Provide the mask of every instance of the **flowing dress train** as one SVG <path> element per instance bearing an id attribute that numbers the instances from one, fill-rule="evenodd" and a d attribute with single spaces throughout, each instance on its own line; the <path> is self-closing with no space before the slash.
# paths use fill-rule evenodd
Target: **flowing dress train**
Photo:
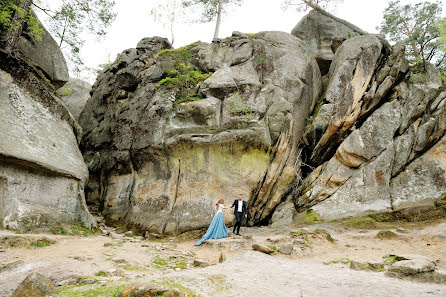
<path id="1" fill-rule="evenodd" d="M 221 204 L 219 205 L 219 209 L 217 212 L 214 216 L 212 221 L 206 233 L 201 239 L 201 240 L 194 244 L 194 246 L 199 246 L 204 241 L 210 239 L 218 239 L 223 238 L 228 236 L 228 232 L 226 227 L 224 223 L 223 215 L 222 211 L 224 206 Z"/>

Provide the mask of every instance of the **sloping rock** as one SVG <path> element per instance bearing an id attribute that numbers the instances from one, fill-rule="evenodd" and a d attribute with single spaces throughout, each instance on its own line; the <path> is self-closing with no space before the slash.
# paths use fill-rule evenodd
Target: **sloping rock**
<path id="1" fill-rule="evenodd" d="M 361 127 L 350 134 L 338 149 L 334 157 L 306 179 L 301 187 L 301 194 L 294 202 L 298 212 L 311 207 L 322 219 L 332 219 L 373 212 L 377 212 L 391 209 L 391 202 L 389 194 L 389 184 L 391 176 L 391 160 L 394 156 L 393 147 L 393 137 L 400 124 L 400 104 L 396 101 L 385 104 L 369 117 Z"/>
<path id="2" fill-rule="evenodd" d="M 62 88 L 58 89 L 58 94 L 67 106 L 74 118 L 79 122 L 79 117 L 84 107 L 90 96 L 91 85 L 87 82 L 83 81 L 79 79 L 70 78 L 69 80 Z"/>
<path id="3" fill-rule="evenodd" d="M 435 207 L 435 201 L 439 199 L 446 191 L 446 136 L 442 136 L 444 137 L 426 153 L 414 161 L 403 171 L 393 179 L 390 184 L 390 193 L 392 200 L 394 209 L 397 210 L 412 207 L 426 206 Z"/>
<path id="4" fill-rule="evenodd" d="M 80 117 L 80 122 L 85 132 L 82 142 L 85 159 L 91 172 L 92 188 L 104 190 L 99 195 L 104 207 L 104 213 L 109 222 L 123 222 L 159 233 L 183 232 L 208 226 L 216 200 L 235 197 L 242 193 L 249 197 L 250 222 L 255 223 L 267 219 L 297 175 L 295 169 L 297 146 L 305 124 L 305 118 L 311 113 L 321 89 L 321 79 L 316 63 L 305 44 L 290 34 L 278 32 L 262 32 L 252 36 L 237 34 L 217 44 L 196 43 L 181 49 L 171 50 L 163 40 L 153 38 L 156 50 L 147 52 L 144 48 L 124 51 L 116 62 L 109 66 L 98 78 L 92 89 L 92 95 Z M 185 65 L 206 79 L 187 89 L 180 89 L 201 100 L 186 102 L 180 100 L 180 91 L 169 89 L 169 83 L 181 70 L 177 59 L 183 59 Z M 123 85 L 118 74 L 130 71 L 136 80 L 131 89 Z M 228 222 L 233 215 L 224 216 Z"/>
<path id="5" fill-rule="evenodd" d="M 313 52 L 320 68 L 322 75 L 328 74 L 331 62 L 334 58 L 335 53 L 341 44 L 346 40 L 355 36 L 364 34 L 363 32 L 354 26 L 346 22 L 342 22 L 322 13 L 317 10 L 311 10 L 308 14 L 303 17 L 300 21 L 293 29 L 291 33 L 307 43 Z"/>
<path id="6" fill-rule="evenodd" d="M 76 134 L 81 134 L 80 129 L 73 118 L 64 105 L 32 72 L 24 63 L 11 59 L 0 66 L 11 72 L 0 71 L 0 150 L 0 217 L 3 227 L 14 229 L 24 229 L 28 225 L 37 226 L 65 222 L 82 222 L 87 226 L 96 226 L 94 220 L 88 212 L 84 198 L 84 184 L 88 177 L 88 171 L 78 147 Z"/>
<path id="7" fill-rule="evenodd" d="M 23 282 L 19 286 L 13 294 L 12 297 L 55 297 L 59 296 L 56 289 L 51 280 L 46 277 L 38 272 L 34 272 L 27 276 Z"/>
<path id="8" fill-rule="evenodd" d="M 43 33 L 41 36 L 41 40 L 37 41 L 27 34 L 25 33 L 20 37 L 16 48 L 35 66 L 42 70 L 43 72 L 56 87 L 62 87 L 69 79 L 68 67 L 60 47 L 43 25 L 39 22 L 39 26 L 43 29 Z M 34 14 L 33 14 L 36 18 L 38 17 Z"/>

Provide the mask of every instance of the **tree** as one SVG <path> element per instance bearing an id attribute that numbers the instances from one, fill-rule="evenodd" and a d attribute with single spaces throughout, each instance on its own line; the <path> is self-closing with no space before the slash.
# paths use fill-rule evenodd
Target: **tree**
<path id="1" fill-rule="evenodd" d="M 327 10 L 332 7 L 334 7 L 338 4 L 343 2 L 343 0 L 283 0 L 281 5 L 283 10 L 286 10 L 291 7 L 295 7 L 298 11 L 304 11 L 310 8 L 316 9 L 321 8 L 325 10 Z"/>
<path id="2" fill-rule="evenodd" d="M 177 23 L 183 21 L 185 15 L 184 10 L 179 0 L 164 0 L 164 2 L 158 4 L 150 10 L 150 14 L 156 22 L 161 23 L 165 29 L 168 28 L 170 32 L 171 36 L 171 43 L 173 46 L 175 39 L 175 27 Z"/>
<path id="3" fill-rule="evenodd" d="M 391 41 L 396 42 L 402 41 L 407 47 L 409 60 L 413 65 L 421 61 L 423 64 L 427 61 L 433 62 L 436 66 L 441 67 L 445 58 L 446 53 L 441 43 L 441 28 L 445 21 L 441 17 L 441 2 L 422 2 L 415 4 L 409 4 L 403 5 L 398 1 L 391 1 L 384 12 L 383 20 L 379 28 L 380 32 L 386 35 Z"/>
<path id="4" fill-rule="evenodd" d="M 201 7 L 202 11 L 200 22 L 210 22 L 216 18 L 216 25 L 214 33 L 214 40 L 218 39 L 219 30 L 221 22 L 222 15 L 225 11 L 224 7 L 231 5 L 241 5 L 242 0 L 182 0 L 183 7 Z"/>
<path id="5" fill-rule="evenodd" d="M 81 36 L 85 33 L 89 33 L 99 37 L 106 35 L 106 30 L 114 20 L 117 14 L 113 12 L 115 0 L 60 0 L 56 9 L 50 9 L 38 0 L 0 0 L 0 23 L 2 46 L 7 53 L 11 53 L 15 48 L 23 29 L 26 28 L 28 34 L 38 41 L 43 31 L 32 11 L 34 8 L 42 11 L 48 16 L 49 30 L 56 39 L 58 39 L 60 48 L 69 50 L 67 57 L 71 63 L 71 69 L 79 73 L 81 65 L 83 64 L 79 54 L 84 41 Z"/>

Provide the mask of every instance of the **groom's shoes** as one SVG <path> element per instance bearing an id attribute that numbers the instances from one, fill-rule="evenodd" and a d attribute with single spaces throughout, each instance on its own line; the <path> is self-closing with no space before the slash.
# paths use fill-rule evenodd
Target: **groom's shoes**
<path id="1" fill-rule="evenodd" d="M 241 236 L 242 236 L 242 235 L 238 233 L 235 235 Z"/>

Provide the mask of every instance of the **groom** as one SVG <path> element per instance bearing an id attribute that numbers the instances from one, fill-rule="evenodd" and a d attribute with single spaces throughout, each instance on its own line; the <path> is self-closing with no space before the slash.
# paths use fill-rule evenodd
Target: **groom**
<path id="1" fill-rule="evenodd" d="M 247 212 L 246 203 L 243 199 L 243 198 L 242 194 L 239 194 L 238 199 L 234 201 L 231 207 L 231 208 L 234 207 L 234 213 L 236 218 L 236 222 L 234 226 L 233 233 L 235 233 L 240 236 L 240 229 L 242 222 L 243 216 L 247 216 Z"/>

